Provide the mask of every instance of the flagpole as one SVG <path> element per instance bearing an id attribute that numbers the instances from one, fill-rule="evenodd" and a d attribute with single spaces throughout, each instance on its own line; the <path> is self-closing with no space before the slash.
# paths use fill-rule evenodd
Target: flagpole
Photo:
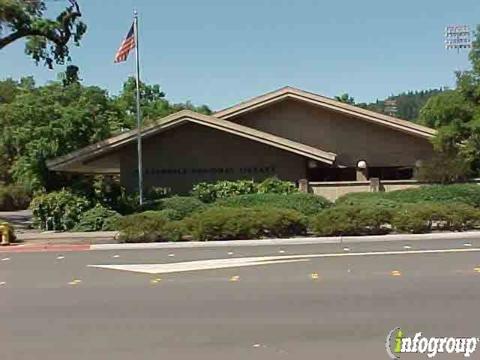
<path id="1" fill-rule="evenodd" d="M 136 10 L 134 10 L 134 22 L 135 44 L 136 70 L 136 108 L 137 130 L 137 144 L 138 166 L 138 176 L 139 198 L 140 205 L 143 205 L 143 172 L 142 149 L 141 126 L 140 92 L 140 71 L 138 29 L 138 14 Z"/>

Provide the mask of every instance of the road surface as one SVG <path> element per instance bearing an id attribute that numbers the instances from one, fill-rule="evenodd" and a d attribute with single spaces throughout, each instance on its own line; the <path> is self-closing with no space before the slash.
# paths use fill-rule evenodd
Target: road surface
<path id="1" fill-rule="evenodd" d="M 386 359 L 385 338 L 390 329 L 400 327 L 409 334 L 421 331 L 427 336 L 480 336 L 480 314 L 478 310 L 480 289 L 480 240 L 382 242 L 349 244 L 347 248 L 338 244 L 287 246 L 269 246 L 68 252 L 0 253 L 0 358 L 4 360 L 150 359 Z M 427 358 L 417 354 L 401 358 Z M 471 358 L 480 358 L 480 348 Z M 436 358 L 464 358 L 457 355 Z"/>

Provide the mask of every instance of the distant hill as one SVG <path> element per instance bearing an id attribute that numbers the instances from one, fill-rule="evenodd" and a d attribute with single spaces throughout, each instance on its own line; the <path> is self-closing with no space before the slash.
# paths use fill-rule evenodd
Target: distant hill
<path id="1" fill-rule="evenodd" d="M 358 106 L 373 111 L 390 115 L 415 122 L 418 118 L 420 110 L 425 104 L 429 98 L 442 92 L 448 89 L 429 89 L 431 90 L 414 91 L 404 92 L 400 94 L 391 96 L 384 100 L 378 100 L 373 103 L 359 103 L 355 106 Z"/>

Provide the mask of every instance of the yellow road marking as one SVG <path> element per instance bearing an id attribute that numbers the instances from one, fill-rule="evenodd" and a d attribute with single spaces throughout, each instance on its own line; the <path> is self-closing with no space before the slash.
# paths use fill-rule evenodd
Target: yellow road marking
<path id="1" fill-rule="evenodd" d="M 233 276 L 228 280 L 231 282 L 235 282 L 239 280 L 241 278 L 237 275 Z"/>
<path id="2" fill-rule="evenodd" d="M 70 285 L 77 285 L 81 283 L 82 281 L 83 280 L 76 279 L 68 283 Z"/>
<path id="3" fill-rule="evenodd" d="M 149 282 L 152 284 L 156 284 L 160 282 L 161 280 L 161 278 L 157 278 L 153 279 Z"/>
<path id="4" fill-rule="evenodd" d="M 319 274 L 317 273 L 311 273 L 310 276 L 311 279 L 314 280 L 318 280 L 319 278 Z"/>
<path id="5" fill-rule="evenodd" d="M 478 273 L 480 273 L 480 267 L 476 267 L 475 269 L 474 267 L 474 271 Z"/>
<path id="6" fill-rule="evenodd" d="M 394 276 L 400 276 L 402 275 L 400 271 L 396 270 L 395 270 L 391 272 L 391 275 Z"/>

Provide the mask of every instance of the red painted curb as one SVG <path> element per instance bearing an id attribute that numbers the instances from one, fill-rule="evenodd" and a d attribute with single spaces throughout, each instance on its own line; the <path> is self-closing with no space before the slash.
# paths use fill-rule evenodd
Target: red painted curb
<path id="1" fill-rule="evenodd" d="M 16 245 L 12 245 L 3 247 L 0 247 L 0 253 L 21 252 L 56 252 L 60 251 L 64 252 L 81 251 L 86 251 L 90 250 L 91 246 L 92 245 L 86 244 L 71 245 L 65 244 L 54 244 L 32 245 L 27 245 L 20 244 Z"/>

